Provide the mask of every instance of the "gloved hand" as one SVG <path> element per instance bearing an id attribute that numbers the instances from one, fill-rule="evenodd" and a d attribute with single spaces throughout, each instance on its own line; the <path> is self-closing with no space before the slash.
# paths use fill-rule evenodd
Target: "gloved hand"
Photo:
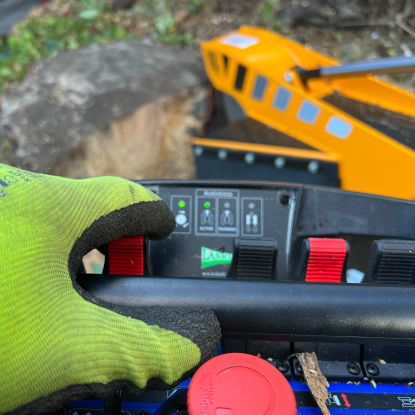
<path id="1" fill-rule="evenodd" d="M 81 180 L 75 180 L 31 173 L 0 164 L 0 413 L 13 412 L 24 414 L 46 413 L 62 406 L 65 402 L 93 395 L 102 398 L 123 387 L 136 392 L 148 388 L 165 388 L 178 382 L 214 354 L 220 335 L 218 322 L 212 312 L 203 309 L 119 308 L 94 300 L 76 284 L 75 276 L 84 255 L 94 248 L 123 235 L 149 235 L 153 240 L 165 237 L 174 229 L 174 218 L 164 202 L 151 192 L 129 181 L 111 177 Z"/>

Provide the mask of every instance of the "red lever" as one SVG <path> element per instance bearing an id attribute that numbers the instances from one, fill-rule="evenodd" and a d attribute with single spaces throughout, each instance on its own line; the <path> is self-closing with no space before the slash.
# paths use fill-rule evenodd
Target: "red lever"
<path id="1" fill-rule="evenodd" d="M 315 238 L 309 238 L 310 248 L 309 256 L 307 266 L 305 281 L 310 282 L 319 282 L 340 283 L 342 278 L 346 258 L 348 250 L 347 242 L 343 239 Z"/>
<path id="2" fill-rule="evenodd" d="M 109 242 L 108 246 L 109 268 L 109 274 L 114 275 L 144 275 L 144 236 L 124 236 Z"/>

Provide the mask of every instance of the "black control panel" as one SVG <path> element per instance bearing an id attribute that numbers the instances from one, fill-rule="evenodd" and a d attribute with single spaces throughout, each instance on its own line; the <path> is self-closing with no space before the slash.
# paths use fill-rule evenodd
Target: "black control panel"
<path id="1" fill-rule="evenodd" d="M 146 182 L 142 184 L 159 195 L 170 206 L 176 221 L 176 229 L 166 240 L 150 242 L 151 275 L 137 276 L 103 275 L 79 275 L 78 283 L 95 297 L 111 303 L 129 307 L 166 306 L 206 307 L 214 311 L 220 323 L 222 332 L 221 353 L 240 352 L 262 357 L 278 368 L 290 382 L 296 396 L 298 412 L 302 414 L 302 408 L 315 408 L 315 404 L 305 386 L 303 372 L 294 354 L 315 351 L 322 372 L 331 384 L 327 404 L 330 409 L 346 409 L 361 413 L 376 414 L 379 409 L 397 410 L 415 407 L 414 399 L 410 391 L 415 371 L 415 225 L 415 202 L 343 191 L 338 189 L 274 183 L 196 182 Z M 348 249 L 343 256 L 344 269 L 356 268 L 362 277 L 358 284 L 342 279 L 337 282 L 307 282 L 301 272 L 320 266 L 328 276 L 339 264 L 331 264 L 339 245 Z M 149 414 L 186 413 L 185 400 L 179 402 L 146 394 L 142 397 L 122 396 L 123 401 L 138 402 L 138 408 Z M 166 407 L 153 412 L 145 406 L 147 397 L 150 401 L 165 402 Z M 330 244 L 330 240 L 345 241 L 335 246 Z M 329 247 L 322 255 L 321 250 L 328 240 Z M 315 251 L 315 238 L 322 242 Z"/>
<path id="2" fill-rule="evenodd" d="M 142 184 L 159 195 L 170 207 L 176 219 L 176 228 L 166 240 L 151 241 L 148 256 L 152 273 L 140 277 L 120 276 L 83 277 L 78 280 L 86 290 L 109 302 L 131 306 L 202 305 L 213 310 L 219 317 L 223 336 L 262 339 L 276 338 L 286 341 L 374 343 L 381 340 L 385 343 L 410 344 L 415 340 L 415 309 L 412 305 L 415 292 L 415 210 L 415 202 L 325 188 L 266 183 L 194 182 L 146 182 Z M 360 279 L 356 285 L 344 277 L 343 271 L 360 262 Z M 337 271 L 337 280 L 331 278 Z"/>
<path id="3" fill-rule="evenodd" d="M 241 246 L 249 253 L 255 249 L 261 251 L 262 242 L 264 253 L 270 244 L 276 245 L 273 256 L 275 271 L 268 278 L 279 280 L 293 280 L 301 260 L 303 241 L 308 238 L 342 238 L 346 240 L 350 248 L 346 263 L 346 268 L 356 268 L 362 272 L 366 271 L 370 262 L 372 242 L 380 239 L 393 240 L 415 240 L 415 227 L 407 225 L 415 222 L 415 202 L 350 192 L 331 188 L 248 182 L 206 182 L 202 181 L 176 182 L 142 182 L 142 184 L 159 195 L 172 210 L 176 221 L 176 228 L 170 237 L 163 241 L 151 242 L 151 263 L 154 275 L 161 276 L 213 278 L 229 278 L 236 247 Z"/>
<path id="4" fill-rule="evenodd" d="M 235 248 L 235 241 L 243 241 L 249 244 L 250 241 L 275 241 L 277 248 L 276 256 L 276 277 L 282 279 L 287 275 L 287 261 L 291 245 L 291 237 L 298 190 L 275 186 L 261 189 L 251 185 L 227 185 L 195 183 L 178 185 L 171 183 L 162 184 L 145 184 L 148 188 L 157 193 L 169 206 L 175 216 L 176 228 L 170 237 L 163 241 L 151 242 L 151 261 L 154 275 L 165 276 L 216 278 L 224 278 L 228 276 Z"/>

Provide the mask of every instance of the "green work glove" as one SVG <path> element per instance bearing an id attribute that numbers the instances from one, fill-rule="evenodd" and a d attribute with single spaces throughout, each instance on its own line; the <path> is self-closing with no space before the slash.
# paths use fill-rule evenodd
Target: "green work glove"
<path id="1" fill-rule="evenodd" d="M 0 413 L 14 412 L 22 414 L 46 413 L 57 409 L 68 401 L 91 396 L 102 398 L 123 387 L 135 392 L 148 388 L 167 388 L 187 376 L 214 353 L 220 334 L 219 325 L 213 313 L 205 309 L 121 308 L 95 301 L 76 284 L 75 277 L 83 257 L 89 251 L 123 235 L 148 235 L 155 240 L 165 237 L 174 229 L 174 218 L 164 202 L 151 192 L 127 180 L 111 177 L 75 180 L 31 173 L 0 164 Z"/>

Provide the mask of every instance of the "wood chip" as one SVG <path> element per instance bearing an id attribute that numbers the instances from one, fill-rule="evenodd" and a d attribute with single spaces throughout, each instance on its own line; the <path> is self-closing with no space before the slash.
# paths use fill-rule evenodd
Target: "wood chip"
<path id="1" fill-rule="evenodd" d="M 315 400 L 323 414 L 324 415 L 331 415 L 327 407 L 326 402 L 328 398 L 328 394 L 327 387 L 329 387 L 329 383 L 323 374 L 322 374 L 318 364 L 317 358 L 315 352 L 311 353 L 297 353 L 296 355 L 303 370 L 303 373 L 307 384 Z"/>

